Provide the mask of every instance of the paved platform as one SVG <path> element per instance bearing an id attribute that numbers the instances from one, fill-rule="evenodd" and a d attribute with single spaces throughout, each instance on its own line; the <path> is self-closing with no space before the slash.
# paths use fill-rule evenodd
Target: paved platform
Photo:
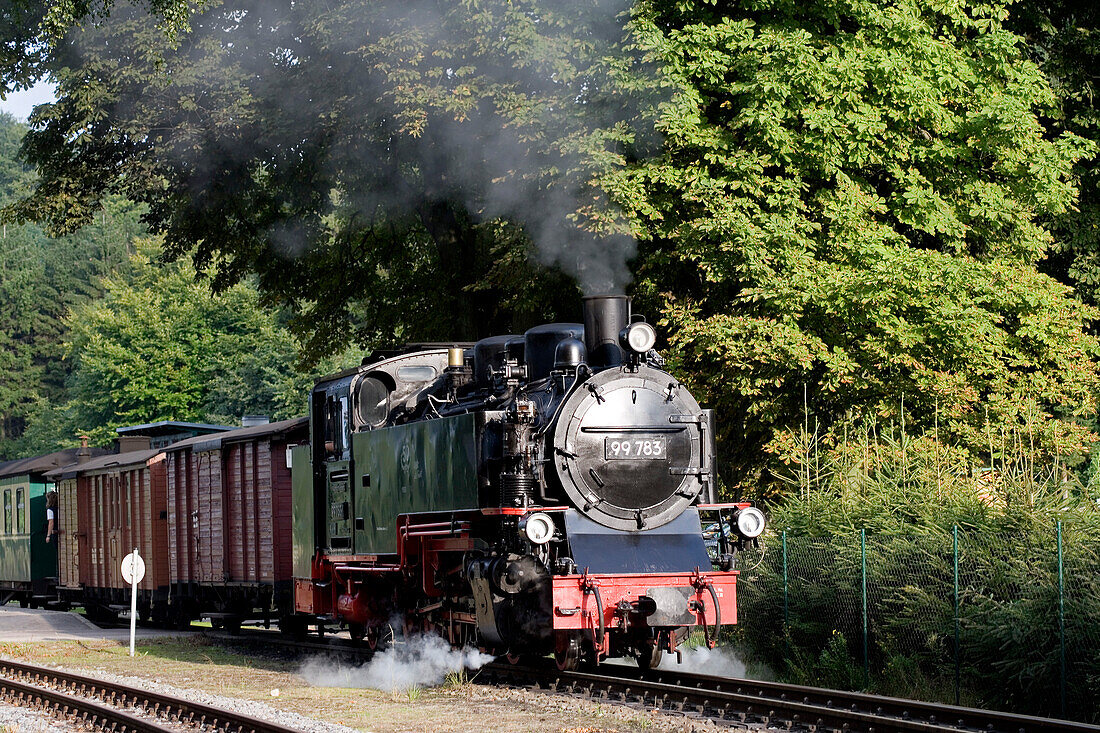
<path id="1" fill-rule="evenodd" d="M 21 608 L 10 606 L 0 606 L 0 642 L 18 642 L 109 639 L 114 640 L 129 640 L 129 628 L 100 628 L 77 613 Z M 136 634 L 138 638 L 146 638 L 170 636 L 186 636 L 195 632 L 149 629 L 138 627 Z"/>

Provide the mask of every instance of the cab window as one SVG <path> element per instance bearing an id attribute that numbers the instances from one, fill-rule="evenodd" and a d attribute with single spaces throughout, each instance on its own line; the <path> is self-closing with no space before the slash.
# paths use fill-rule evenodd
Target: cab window
<path id="1" fill-rule="evenodd" d="M 326 456 L 330 458 L 339 459 L 345 456 L 348 444 L 347 405 L 348 401 L 346 397 L 336 398 L 330 395 L 325 402 L 324 412 L 325 440 Z"/>
<path id="2" fill-rule="evenodd" d="M 16 499 L 15 506 L 15 521 L 17 533 L 26 533 L 26 516 L 25 511 L 24 488 L 17 488 L 15 495 Z"/>

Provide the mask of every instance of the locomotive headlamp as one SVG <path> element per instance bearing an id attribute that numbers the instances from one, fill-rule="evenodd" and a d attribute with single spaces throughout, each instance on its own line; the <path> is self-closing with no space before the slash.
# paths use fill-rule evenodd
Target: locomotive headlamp
<path id="1" fill-rule="evenodd" d="M 649 324 L 643 321 L 639 321 L 631 324 L 621 332 L 620 339 L 624 346 L 638 354 L 644 354 L 654 347 L 657 337 L 655 329 Z"/>
<path id="2" fill-rule="evenodd" d="M 748 507 L 740 510 L 736 515 L 736 520 L 737 530 L 739 534 L 748 539 L 753 539 L 759 536 L 763 532 L 766 523 L 764 515 L 760 510 L 754 507 Z"/>
<path id="3" fill-rule="evenodd" d="M 538 545 L 544 544 L 548 542 L 552 539 L 555 529 L 553 521 L 549 515 L 540 512 L 529 515 L 522 520 L 521 519 L 520 528 L 531 542 Z"/>

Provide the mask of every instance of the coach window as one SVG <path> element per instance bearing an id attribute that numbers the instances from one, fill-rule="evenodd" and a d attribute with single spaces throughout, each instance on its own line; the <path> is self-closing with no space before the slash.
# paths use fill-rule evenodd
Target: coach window
<path id="1" fill-rule="evenodd" d="M 21 534 L 26 532 L 25 504 L 23 488 L 17 488 L 15 495 L 16 499 L 15 506 L 15 532 Z"/>
<path id="2" fill-rule="evenodd" d="M 12 534 L 12 493 L 10 489 L 4 491 L 3 499 L 4 509 L 4 530 L 5 534 Z"/>

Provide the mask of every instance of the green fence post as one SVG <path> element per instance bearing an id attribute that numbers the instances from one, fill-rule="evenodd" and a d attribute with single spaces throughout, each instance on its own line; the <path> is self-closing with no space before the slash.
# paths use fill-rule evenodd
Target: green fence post
<path id="1" fill-rule="evenodd" d="M 865 686 L 869 686 L 869 631 L 868 608 L 867 579 L 866 550 L 866 533 L 865 529 L 861 529 L 861 549 L 862 583 L 863 627 L 863 648 L 864 668 Z"/>
<path id="2" fill-rule="evenodd" d="M 788 559 L 787 532 L 785 529 L 782 533 L 782 561 L 783 583 L 783 624 L 785 657 L 784 661 L 789 664 L 792 648 L 792 643 L 789 625 L 789 592 Z"/>
<path id="3" fill-rule="evenodd" d="M 1063 548 L 1062 523 L 1057 520 L 1056 525 L 1057 543 L 1058 577 L 1059 625 L 1060 653 L 1060 691 L 1061 713 L 1062 719 L 1066 718 L 1067 713 L 1066 694 L 1066 659 L 1065 636 L 1064 589 Z"/>
<path id="4" fill-rule="evenodd" d="M 954 591 L 954 634 L 955 690 L 955 704 L 960 705 L 960 628 L 959 605 L 959 562 L 958 539 L 958 525 L 953 525 Z"/>
<path id="5" fill-rule="evenodd" d="M 784 529 L 782 533 L 782 559 L 783 581 L 783 590 L 784 630 L 789 632 L 789 606 L 788 573 L 788 558 L 787 533 Z"/>

